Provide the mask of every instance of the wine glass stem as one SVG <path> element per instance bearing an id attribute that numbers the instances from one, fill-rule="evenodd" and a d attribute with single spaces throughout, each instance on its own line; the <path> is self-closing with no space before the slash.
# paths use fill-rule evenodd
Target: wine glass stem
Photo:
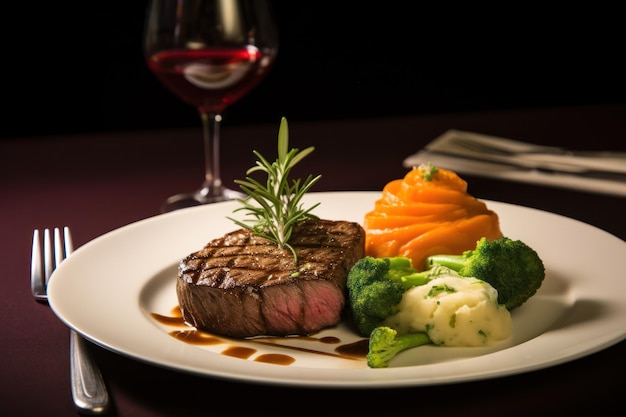
<path id="1" fill-rule="evenodd" d="M 222 118 L 220 114 L 212 113 L 200 112 L 202 123 L 204 141 L 205 163 L 205 180 L 200 192 L 202 197 L 209 198 L 222 196 L 222 182 L 220 174 L 220 123 Z"/>

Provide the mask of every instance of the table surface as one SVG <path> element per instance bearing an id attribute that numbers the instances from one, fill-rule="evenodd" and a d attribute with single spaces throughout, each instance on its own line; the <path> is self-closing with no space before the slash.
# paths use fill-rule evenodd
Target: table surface
<path id="1" fill-rule="evenodd" d="M 34 302 L 29 289 L 30 249 L 33 229 L 68 225 L 72 230 L 75 247 L 127 224 L 159 214 L 160 205 L 170 194 L 197 189 L 203 179 L 203 152 L 199 129 L 96 133 L 0 140 L 0 216 L 5 237 L 2 244 L 0 305 L 3 338 L 0 365 L 0 414 L 8 416 L 76 416 L 70 394 L 69 379 L 69 331 L 45 303 Z M 436 415 L 541 415 L 626 410 L 621 397 L 622 376 L 626 371 L 626 345 L 624 341 L 601 351 L 558 366 L 507 377 L 447 385 L 394 389 L 305 389 L 240 383 L 195 376 L 139 362 L 95 345 L 90 346 L 108 384 L 114 403 L 110 415 L 124 416 L 277 415 L 370 415 L 373 410 L 404 410 Z M 569 108 L 543 108 L 471 113 L 458 113 L 347 120 L 290 122 L 290 146 L 301 148 L 313 145 L 317 149 L 303 163 L 301 169 L 323 175 L 314 191 L 379 190 L 391 179 L 400 178 L 406 173 L 402 160 L 448 129 L 458 129 L 534 142 L 576 148 L 626 150 L 626 105 Z M 618 197 L 464 175 L 475 197 L 532 207 L 578 219 L 626 240 L 626 199 Z M 251 150 L 274 156 L 278 124 L 228 126 L 227 119 L 222 130 L 222 175 L 225 185 L 232 186 L 256 160 Z M 229 399 L 234 396 L 246 399 L 243 403 Z"/>

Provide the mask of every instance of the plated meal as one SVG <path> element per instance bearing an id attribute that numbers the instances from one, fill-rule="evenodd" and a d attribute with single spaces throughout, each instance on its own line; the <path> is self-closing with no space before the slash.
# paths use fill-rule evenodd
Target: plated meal
<path id="1" fill-rule="evenodd" d="M 238 182 L 249 197 L 238 200 L 251 219 L 232 221 L 242 227 L 212 241 L 182 260 L 178 269 L 177 294 L 183 321 L 198 329 L 227 337 L 309 336 L 339 323 L 344 314 L 350 315 L 358 335 L 368 338 L 367 365 L 373 368 L 387 367 L 396 354 L 409 348 L 431 343 L 440 346 L 474 347 L 487 346 L 510 337 L 512 323 L 509 311 L 523 304 L 540 288 L 545 276 L 545 268 L 538 254 L 523 242 L 504 237 L 497 214 L 467 192 L 467 183 L 454 172 L 428 164 L 414 167 L 404 178 L 388 182 L 372 211 L 365 213 L 363 225 L 343 220 L 319 219 L 312 210 L 318 205 L 307 208 L 302 205 L 301 198 L 320 177 L 309 176 L 306 180 L 289 178 L 290 170 L 314 148 L 288 150 L 288 126 L 283 118 L 278 137 L 278 157 L 272 164 L 257 152 L 259 160 L 247 175 L 261 170 L 267 178 L 265 183 L 249 176 Z"/>
<path id="2" fill-rule="evenodd" d="M 404 179 L 392 180 L 382 192 L 307 193 L 315 177 L 289 183 L 281 176 L 309 151 L 288 150 L 279 133 L 279 158 L 272 164 L 260 156 L 260 163 L 241 184 L 251 198 L 182 210 L 132 224 L 96 239 L 80 248 L 58 268 L 49 284 L 50 306 L 63 321 L 95 343 L 130 357 L 183 371 L 252 382 L 339 387 L 420 385 L 472 380 L 527 371 L 574 359 L 623 340 L 626 330 L 621 318 L 626 311 L 625 284 L 615 276 L 617 260 L 626 254 L 623 242 L 607 233 L 574 220 L 528 208 L 477 199 L 467 193 L 466 183 L 452 172 L 428 164 L 412 169 Z M 290 208 L 291 229 L 280 226 L 281 209 L 267 216 L 267 210 L 277 209 L 281 202 Z M 274 177 L 264 183 L 251 178 L 257 170 Z M 583 261 L 591 256 L 602 266 Z M 580 238 L 594 246 L 576 244 Z M 297 196 L 296 202 L 287 200 L 285 195 Z M 284 235 L 269 233 L 273 228 Z"/>

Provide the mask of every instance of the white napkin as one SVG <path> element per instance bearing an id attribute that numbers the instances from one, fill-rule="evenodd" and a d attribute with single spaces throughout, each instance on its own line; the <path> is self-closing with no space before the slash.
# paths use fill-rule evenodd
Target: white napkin
<path id="1" fill-rule="evenodd" d="M 486 143 L 493 143 L 515 150 L 528 148 L 535 145 L 509 139 L 456 130 L 449 130 L 431 142 L 422 150 L 408 157 L 403 161 L 403 165 L 408 168 L 430 162 L 436 165 L 456 172 L 520 182 L 533 183 L 541 185 L 567 188 L 626 197 L 626 160 L 622 154 L 616 153 L 614 157 L 604 157 L 598 158 L 537 154 L 518 156 L 504 156 L 471 151 L 454 143 L 453 138 L 469 138 Z M 574 170 L 580 168 L 603 169 L 609 172 L 625 174 L 623 178 L 606 179 L 558 171 L 562 164 Z M 536 170 L 536 166 L 555 169 L 551 171 Z"/>

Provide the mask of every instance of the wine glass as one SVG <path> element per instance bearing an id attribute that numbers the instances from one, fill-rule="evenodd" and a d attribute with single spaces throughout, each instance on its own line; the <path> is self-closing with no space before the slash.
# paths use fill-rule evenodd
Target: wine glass
<path id="1" fill-rule="evenodd" d="M 201 188 L 194 192 L 175 195 L 167 199 L 161 209 L 165 212 L 187 207 L 233 199 L 243 195 L 238 192 L 224 187 L 220 175 L 220 124 L 224 110 L 254 88 L 267 74 L 275 60 L 278 48 L 278 38 L 277 29 L 271 13 L 269 1 L 263 0 L 151 0 L 148 7 L 145 27 L 144 50 L 148 67 L 165 86 L 185 102 L 195 107 L 199 113 L 202 124 L 205 154 L 205 178 Z"/>

